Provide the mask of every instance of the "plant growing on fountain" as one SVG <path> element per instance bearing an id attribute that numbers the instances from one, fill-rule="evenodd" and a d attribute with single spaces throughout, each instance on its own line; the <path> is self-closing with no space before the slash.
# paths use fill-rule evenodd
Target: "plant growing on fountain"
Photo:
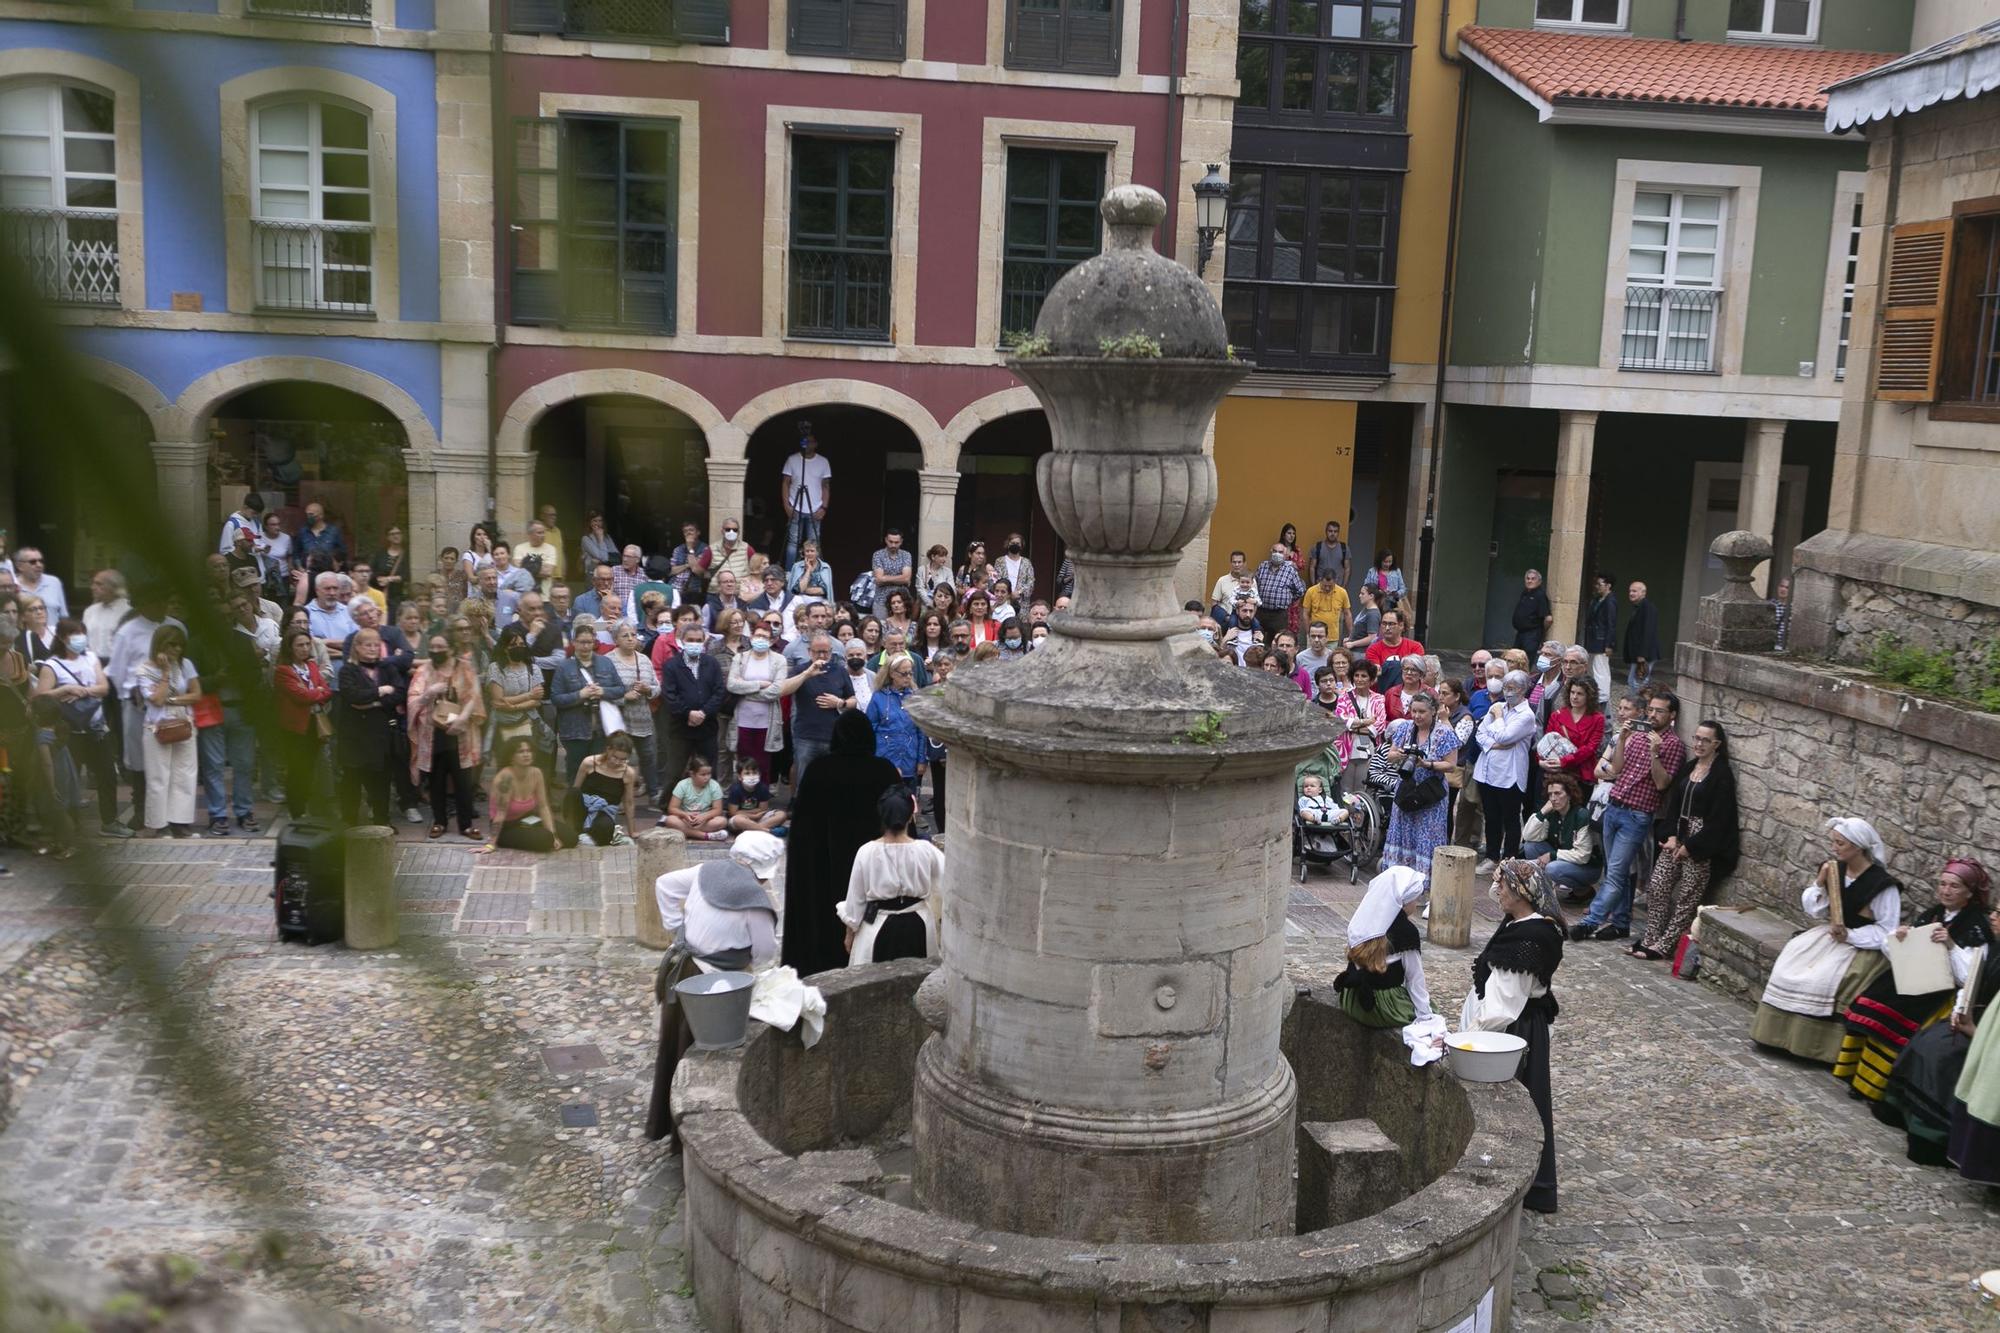
<path id="1" fill-rule="evenodd" d="M 1177 743 L 1208 746 L 1218 745 L 1229 739 L 1224 727 L 1225 714 L 1218 711 L 1209 711 L 1196 723 L 1175 739 Z"/>
<path id="2" fill-rule="evenodd" d="M 1162 346 L 1158 340 L 1144 333 L 1134 332 L 1114 337 L 1099 337 L 1098 344 L 1101 354 L 1107 357 L 1133 359 L 1156 359 L 1162 356 Z"/>
<path id="3" fill-rule="evenodd" d="M 1053 346 L 1049 338 L 1041 334 L 1018 330 L 1013 330 L 1002 336 L 1002 347 L 1016 357 L 1025 358 L 1043 357 L 1052 354 Z"/>

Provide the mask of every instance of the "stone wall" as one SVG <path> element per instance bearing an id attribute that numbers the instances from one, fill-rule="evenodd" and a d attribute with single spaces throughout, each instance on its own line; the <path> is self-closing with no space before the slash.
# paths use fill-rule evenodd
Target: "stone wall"
<path id="1" fill-rule="evenodd" d="M 2000 638 L 2000 609 L 1958 597 L 1856 579 L 1842 579 L 1837 582 L 1838 602 L 1829 650 L 1837 661 L 1867 663 L 1883 636 L 1893 636 L 1914 647 L 1951 651 L 1962 684 L 1977 680 L 1987 668 L 1987 653 Z"/>
<path id="2" fill-rule="evenodd" d="M 1719 721 L 1728 734 L 1739 785 L 1743 856 L 1737 872 L 1713 894 L 1717 902 L 1765 906 L 1802 921 L 1798 896 L 1828 855 L 1824 821 L 1835 814 L 1868 818 L 1889 846 L 1891 870 L 1906 884 L 1908 913 L 1932 902 L 1935 879 L 1946 856 L 1970 851 L 1990 865 L 2000 863 L 2000 716 L 1973 712 L 1855 679 L 1835 665 L 1723 652 L 1683 642 L 1676 651 L 1686 732 L 1702 719 Z"/>

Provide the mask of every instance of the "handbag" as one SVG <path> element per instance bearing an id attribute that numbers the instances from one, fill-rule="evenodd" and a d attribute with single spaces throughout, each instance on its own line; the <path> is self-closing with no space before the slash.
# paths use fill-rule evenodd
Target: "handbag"
<path id="1" fill-rule="evenodd" d="M 1542 759 L 1554 762 L 1559 762 L 1572 756 L 1577 752 L 1577 747 L 1565 736 L 1558 732 L 1547 732 L 1537 742 L 1535 746 L 1536 752 Z"/>
<path id="2" fill-rule="evenodd" d="M 195 730 L 193 722 L 186 717 L 172 717 L 162 721 L 155 726 L 152 734 L 157 744 L 170 745 L 184 742 L 193 738 Z"/>
<path id="3" fill-rule="evenodd" d="M 64 700 L 57 703 L 58 714 L 70 731 L 78 735 L 102 734 L 107 728 L 101 709 L 101 700 L 95 697 L 87 697 L 82 699 Z M 52 669 L 61 671 L 70 684 L 80 686 L 85 684 L 57 658 L 47 658 L 46 662 Z"/>
<path id="4" fill-rule="evenodd" d="M 316 710 L 312 714 L 312 720 L 316 734 L 321 741 L 332 739 L 334 729 L 332 719 L 329 713 Z"/>
<path id="5" fill-rule="evenodd" d="M 1406 813 L 1415 813 L 1428 809 L 1444 799 L 1447 790 L 1442 775 L 1435 770 L 1426 768 L 1406 773 L 1397 787 L 1393 798 L 1395 806 Z"/>

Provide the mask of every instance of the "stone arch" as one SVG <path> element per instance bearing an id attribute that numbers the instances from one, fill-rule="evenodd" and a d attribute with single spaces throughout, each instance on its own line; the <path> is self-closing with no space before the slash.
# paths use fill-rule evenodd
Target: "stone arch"
<path id="1" fill-rule="evenodd" d="M 974 432 L 983 426 L 1006 416 L 1024 412 L 1042 410 L 1040 401 L 1031 389 L 1024 385 L 1016 385 L 975 400 L 957 413 L 943 430 L 955 454 L 962 450 Z"/>
<path id="2" fill-rule="evenodd" d="M 78 369 L 85 378 L 111 389 L 127 399 L 144 414 L 150 423 L 155 442 L 188 442 L 194 438 L 192 420 L 151 381 L 129 367 L 99 358 L 85 356 L 77 358 Z"/>
<path id="3" fill-rule="evenodd" d="M 405 465 L 411 471 L 431 469 L 438 442 L 434 427 L 414 397 L 401 387 L 373 373 L 340 362 L 314 357 L 273 356 L 248 359 L 214 370 L 194 381 L 181 393 L 176 406 L 190 424 L 196 439 L 205 436 L 217 407 L 236 394 L 257 386 L 289 381 L 305 381 L 342 389 L 374 402 L 394 416 L 405 432 Z"/>
<path id="4" fill-rule="evenodd" d="M 549 409 L 572 400 L 595 396 L 622 396 L 642 398 L 671 408 L 690 418 L 704 434 L 710 460 L 742 460 L 747 444 L 747 434 L 734 427 L 706 397 L 685 385 L 655 374 L 620 368 L 601 368 L 565 373 L 535 385 L 522 392 L 507 409 L 497 431 L 496 448 L 501 455 L 529 453 L 533 427 Z"/>
<path id="5" fill-rule="evenodd" d="M 899 391 L 869 381 L 845 379 L 821 379 L 783 385 L 755 396 L 738 409 L 731 421 L 746 442 L 762 424 L 776 416 L 825 402 L 868 407 L 899 420 L 915 434 L 923 452 L 926 468 L 947 470 L 957 467 L 957 444 L 922 404 Z"/>

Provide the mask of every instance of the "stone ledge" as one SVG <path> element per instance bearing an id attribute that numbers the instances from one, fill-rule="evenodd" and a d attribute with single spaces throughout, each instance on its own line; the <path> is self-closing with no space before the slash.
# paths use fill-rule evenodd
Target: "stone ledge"
<path id="1" fill-rule="evenodd" d="M 1797 931 L 1796 924 L 1769 909 L 1704 908 L 1699 917 L 1701 964 L 1698 979 L 1703 984 L 1730 996 L 1755 1001 L 1760 997 L 1777 956 Z"/>
<path id="2" fill-rule="evenodd" d="M 2000 605 L 2000 553 L 1950 547 L 1914 539 L 1827 529 L 1797 546 L 1794 556 L 1794 569 L 1819 571 L 1838 578 L 1890 585 L 1990 605 Z"/>
<path id="3" fill-rule="evenodd" d="M 1740 690 L 1932 742 L 2000 764 L 2000 715 L 1985 713 L 1902 691 L 1859 675 L 1852 667 L 1781 657 L 1725 652 L 1684 641 L 1676 646 L 1675 664 L 1678 675 L 1699 680 L 1704 686 Z"/>

